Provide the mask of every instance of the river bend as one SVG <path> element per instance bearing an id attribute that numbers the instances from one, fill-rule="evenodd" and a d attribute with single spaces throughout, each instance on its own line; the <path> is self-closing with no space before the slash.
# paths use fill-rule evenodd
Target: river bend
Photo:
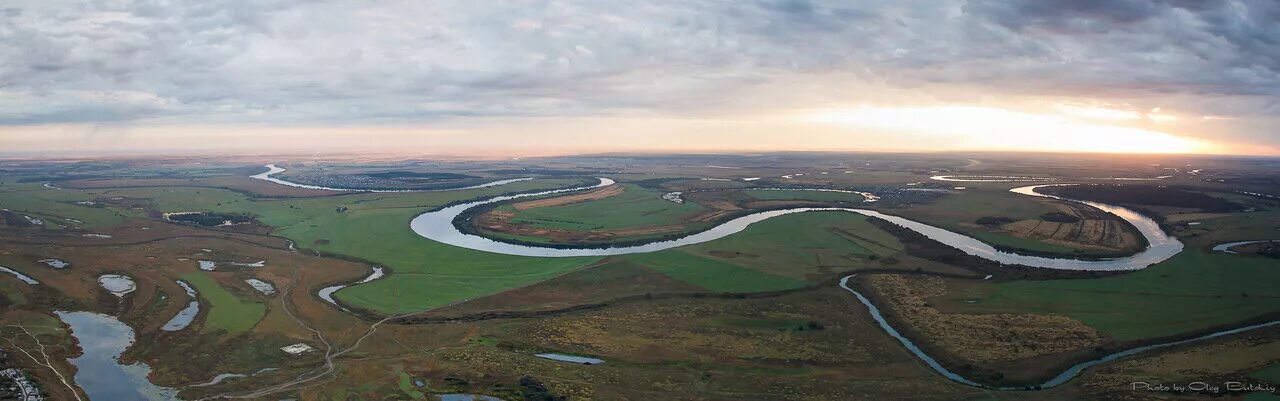
<path id="1" fill-rule="evenodd" d="M 539 196 L 596 188 L 614 184 L 613 180 L 599 177 L 599 183 L 591 186 L 494 197 L 455 205 L 424 213 L 411 220 L 410 227 L 416 234 L 431 240 L 469 249 L 509 255 L 537 257 L 564 257 L 605 256 L 653 252 L 712 241 L 740 232 L 752 224 L 775 217 L 797 213 L 817 211 L 834 211 L 849 212 L 883 220 L 916 232 L 968 254 L 1000 263 L 1061 270 L 1100 271 L 1138 270 L 1167 259 L 1180 252 L 1184 246 L 1181 242 L 1161 230 L 1158 223 L 1130 209 L 1096 202 L 1082 201 L 1037 193 L 1035 189 L 1044 186 L 1069 184 L 1051 184 L 1027 186 L 1011 189 L 1014 193 L 1030 196 L 1042 197 L 1086 204 L 1117 216 L 1133 225 L 1146 239 L 1149 245 L 1146 249 L 1126 257 L 1101 259 L 1080 259 L 1034 256 L 1002 251 L 975 238 L 897 216 L 869 209 L 851 208 L 816 208 L 808 207 L 757 212 L 732 219 L 710 229 L 678 238 L 639 245 L 598 248 L 564 248 L 507 243 L 477 235 L 462 232 L 452 223 L 457 217 L 468 210 L 479 206 L 521 198 Z"/>

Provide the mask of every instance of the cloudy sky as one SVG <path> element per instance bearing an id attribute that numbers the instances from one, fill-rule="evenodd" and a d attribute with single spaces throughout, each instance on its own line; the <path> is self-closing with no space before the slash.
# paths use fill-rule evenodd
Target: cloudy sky
<path id="1" fill-rule="evenodd" d="M 9 0 L 0 3 L 0 152 L 56 155 L 63 152 L 270 152 L 389 151 L 425 154 L 521 155 L 630 150 L 1037 150 L 1280 154 L 1280 2 L 1269 0 L 1051 0 L 665 1 L 343 1 L 247 0 L 243 1 Z"/>

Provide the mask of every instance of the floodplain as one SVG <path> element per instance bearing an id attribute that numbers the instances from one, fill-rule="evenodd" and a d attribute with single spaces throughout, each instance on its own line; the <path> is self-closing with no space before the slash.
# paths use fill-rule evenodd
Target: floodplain
<path id="1" fill-rule="evenodd" d="M 122 364 L 145 363 L 147 381 L 184 399 L 426 399 L 453 394 L 480 394 L 504 400 L 541 399 L 887 399 L 909 394 L 916 399 L 1148 399 L 1119 389 L 1131 381 L 1184 381 L 1207 377 L 1261 384 L 1275 383 L 1280 328 L 1265 325 L 1280 318 L 1280 264 L 1274 244 L 1255 242 L 1214 251 L 1222 243 L 1278 239 L 1276 186 L 1262 184 L 1278 170 L 1230 159 L 1181 156 L 1138 156 L 1080 162 L 1081 155 L 912 155 L 801 153 L 774 155 L 767 164 L 733 155 L 649 155 L 460 163 L 386 160 L 372 163 L 239 159 L 194 162 L 178 159 L 0 163 L 0 265 L 18 274 L 0 276 L 0 331 L 16 350 L 44 349 L 47 358 L 8 357 L 56 400 L 101 393 L 73 379 L 83 339 L 59 318 L 58 312 L 92 312 L 125 324 L 137 339 L 119 357 Z M 448 245 L 419 236 L 408 223 L 422 213 L 480 199 L 555 190 L 567 192 L 513 199 L 469 210 L 444 228 L 497 241 L 552 249 L 623 246 L 688 237 L 755 212 L 823 208 L 767 218 L 719 239 L 657 251 L 608 256 L 528 257 Z M 908 219 L 976 239 L 1002 252 L 1088 261 L 1121 260 L 1144 251 L 1148 239 L 1128 221 L 1079 201 L 1101 202 L 1137 210 L 1184 247 L 1166 260 L 1121 271 L 1078 271 L 999 264 L 878 217 L 839 210 L 860 209 Z M 1008 191 L 1028 183 L 980 177 L 1032 177 L 1067 186 L 1042 192 L 1066 198 L 1033 197 Z M 1154 345 L 1158 347 L 1084 369 L 1061 384 L 1043 385 L 1075 364 Z M 189 325 L 171 332 L 162 328 L 193 301 L 200 307 Z M 130 292 L 110 292 L 99 283 L 103 275 L 126 276 L 136 285 Z M 932 368 L 887 333 L 886 324 L 939 364 Z M 285 170 L 272 176 L 301 186 L 257 180 L 269 163 Z M 875 315 L 838 283 L 849 276 L 850 287 L 878 307 Z M 588 365 L 542 358 L 541 353 L 602 360 Z M 1180 393 L 1175 399 L 1214 399 L 1246 394 Z M 617 183 L 595 189 L 569 190 L 595 184 L 600 176 Z M 343 284 L 328 303 L 318 291 Z M 1116 177 L 1163 177 L 1155 181 L 1115 181 Z M 386 275 L 363 281 L 376 267 Z M 940 368 L 973 383 L 951 380 Z"/>

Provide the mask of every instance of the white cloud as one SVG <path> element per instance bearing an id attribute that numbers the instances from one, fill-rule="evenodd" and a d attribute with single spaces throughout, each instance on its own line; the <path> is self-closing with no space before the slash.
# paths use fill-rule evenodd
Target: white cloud
<path id="1" fill-rule="evenodd" d="M 936 98 L 956 95 L 935 88 L 963 86 L 962 96 L 1057 96 L 1072 102 L 1134 103 L 1134 109 L 1165 108 L 1167 113 L 1136 113 L 1129 110 L 1081 110 L 1102 119 L 1139 117 L 1167 123 L 1170 115 L 1207 115 L 1255 121 L 1273 119 L 1280 105 L 1280 6 L 1267 0 L 1183 2 L 1151 0 L 1061 2 L 961 0 L 763 1 L 736 2 L 704 1 L 605 2 L 593 1 L 433 2 L 412 1 L 348 2 L 210 0 L 197 2 L 14 0 L 0 8 L 0 105 L 0 124 L 25 124 L 122 121 L 182 123 L 419 122 L 482 116 L 488 117 L 729 114 L 759 108 L 806 108 L 828 102 L 875 96 L 851 88 L 888 87 Z M 1277 140 L 1272 133 L 1240 133 L 1251 140 Z"/>

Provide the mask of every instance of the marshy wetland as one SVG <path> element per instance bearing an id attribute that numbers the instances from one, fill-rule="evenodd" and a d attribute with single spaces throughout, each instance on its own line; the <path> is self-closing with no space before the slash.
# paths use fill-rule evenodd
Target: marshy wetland
<path id="1" fill-rule="evenodd" d="M 969 157 L 896 157 L 856 154 L 781 155 L 768 165 L 729 156 L 638 156 L 622 164 L 594 159 L 554 158 L 414 170 L 413 163 L 362 165 L 270 160 L 223 161 L 223 169 L 138 161 L 106 165 L 114 175 L 24 182 L 22 176 L 0 180 L 0 264 L 6 334 L 25 349 L 46 349 L 52 364 L 20 363 L 52 396 L 143 400 L 122 388 L 174 399 L 448 399 L 471 395 L 518 401 L 539 393 L 578 399 L 860 399 L 914 394 L 928 399 L 1120 399 L 1115 387 L 1128 380 L 1186 380 L 1186 368 L 1202 369 L 1209 376 L 1248 381 L 1277 363 L 1280 265 L 1266 241 L 1277 237 L 1280 204 L 1264 195 L 1275 188 L 1232 182 L 1266 173 L 1227 161 L 1149 160 L 1090 164 L 987 160 L 975 171 Z M 80 375 L 90 368 L 121 375 L 114 388 Z M 113 333 L 110 348 L 84 348 L 91 332 Z M 44 176 L 67 166 L 32 163 L 26 174 Z M 1194 175 L 1152 166 L 1203 162 Z M 93 316 L 106 330 L 66 322 L 66 316 Z M 156 169 L 192 172 L 183 180 L 154 176 Z M 315 185 L 326 175 L 364 186 Z M 285 172 L 312 179 L 303 184 L 282 178 Z M 298 343 L 314 351 L 294 354 L 284 351 Z M 390 187 L 397 179 L 417 186 Z"/>

